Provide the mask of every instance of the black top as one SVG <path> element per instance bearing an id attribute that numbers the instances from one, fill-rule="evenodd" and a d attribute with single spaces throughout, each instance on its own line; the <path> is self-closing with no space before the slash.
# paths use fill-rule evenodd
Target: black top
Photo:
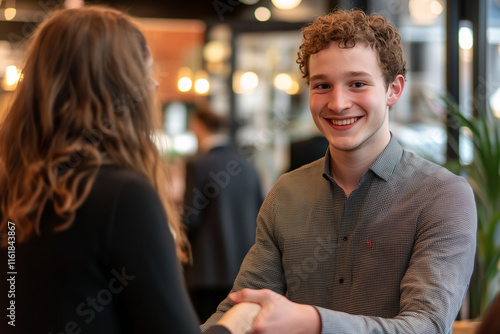
<path id="1" fill-rule="evenodd" d="M 1 272 L 0 287 L 0 309 L 11 317 L 1 316 L 0 333 L 93 333 L 200 333 L 196 316 L 188 299 L 175 250 L 174 241 L 168 227 L 165 213 L 156 191 L 146 179 L 136 173 L 109 166 L 101 169 L 86 201 L 77 212 L 73 223 L 67 230 L 56 233 L 45 232 L 23 244 L 15 243 L 15 263 L 13 268 L 8 269 L 7 248 L 0 249 Z M 56 221 L 55 216 L 46 211 L 42 219 L 42 230 L 47 231 Z M 225 328 L 213 328 L 214 332 L 227 333 Z M 8 309 L 13 302 L 15 307 L 14 311 Z"/>

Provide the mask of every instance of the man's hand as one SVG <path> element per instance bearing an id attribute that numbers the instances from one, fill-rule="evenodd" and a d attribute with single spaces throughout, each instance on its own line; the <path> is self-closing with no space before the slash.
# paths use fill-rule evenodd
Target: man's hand
<path id="1" fill-rule="evenodd" d="M 289 300 L 285 297 L 268 289 L 258 290 L 245 289 L 229 294 L 229 299 L 236 304 L 244 302 L 258 303 L 261 307 L 253 322 L 253 330 L 248 333 L 253 334 L 319 334 L 321 331 L 321 319 L 319 314 L 313 306 L 309 305 L 295 303 Z"/>

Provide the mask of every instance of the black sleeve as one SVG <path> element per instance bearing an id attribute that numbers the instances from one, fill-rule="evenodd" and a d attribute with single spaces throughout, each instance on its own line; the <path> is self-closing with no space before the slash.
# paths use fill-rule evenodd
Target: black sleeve
<path id="1" fill-rule="evenodd" d="M 124 313 L 128 318 L 123 320 L 133 327 L 132 333 L 200 333 L 198 320 L 189 300 L 181 273 L 180 265 L 177 258 L 173 237 L 168 226 L 164 209 L 154 188 L 144 179 L 138 179 L 123 186 L 115 207 L 114 221 L 110 233 L 110 246 L 112 269 L 111 275 L 116 278 L 115 285 L 124 288 L 119 295 L 123 301 Z"/>

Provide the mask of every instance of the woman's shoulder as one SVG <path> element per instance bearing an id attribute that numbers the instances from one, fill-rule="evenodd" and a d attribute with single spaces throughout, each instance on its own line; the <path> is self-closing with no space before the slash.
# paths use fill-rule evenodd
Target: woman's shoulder
<path id="1" fill-rule="evenodd" d="M 149 191 L 152 191 L 156 193 L 150 181 L 144 176 L 134 171 L 130 170 L 114 165 L 103 165 L 97 175 L 93 187 L 105 192 L 111 191 L 114 192 L 120 192 L 126 189 Z"/>
<path id="2" fill-rule="evenodd" d="M 97 207 L 107 207 L 109 208 L 118 206 L 122 208 L 135 202 L 134 207 L 138 209 L 142 206 L 150 207 L 154 203 L 160 202 L 158 193 L 149 180 L 144 176 L 136 172 L 113 165 L 102 166 L 96 177 L 90 193 L 84 206 Z"/>
<path id="3" fill-rule="evenodd" d="M 142 175 L 134 171 L 123 168 L 116 165 L 109 164 L 101 166 L 96 179 L 100 182 L 113 182 L 117 183 L 136 182 L 148 182 L 146 178 Z"/>

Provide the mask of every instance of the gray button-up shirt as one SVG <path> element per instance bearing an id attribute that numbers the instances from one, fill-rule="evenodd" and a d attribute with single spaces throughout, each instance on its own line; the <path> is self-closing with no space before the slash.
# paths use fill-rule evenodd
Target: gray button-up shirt
<path id="1" fill-rule="evenodd" d="M 292 301 L 316 306 L 322 318 L 322 333 L 450 333 L 468 286 L 473 268 L 476 240 L 477 218 L 473 192 L 465 179 L 402 148 L 393 137 L 386 148 L 361 178 L 357 187 L 348 198 L 332 177 L 330 170 L 330 155 L 282 176 L 270 191 L 259 213 L 256 242 L 245 258 L 232 290 L 268 288 L 286 296 Z M 206 328 L 215 322 L 232 304 L 226 299 L 202 328 Z"/>

